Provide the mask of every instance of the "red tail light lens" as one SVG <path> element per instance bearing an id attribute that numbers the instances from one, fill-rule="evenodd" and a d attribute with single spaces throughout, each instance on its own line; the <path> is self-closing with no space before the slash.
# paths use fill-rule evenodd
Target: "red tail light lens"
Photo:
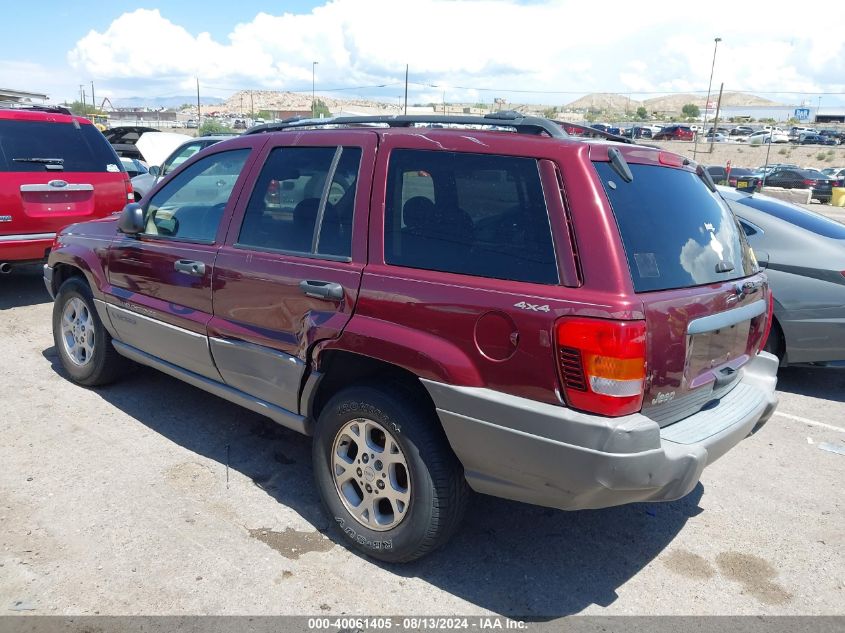
<path id="1" fill-rule="evenodd" d="M 808 179 L 803 180 L 803 182 L 804 185 L 812 186 L 817 184 L 817 181 Z"/>
<path id="2" fill-rule="evenodd" d="M 128 201 L 133 203 L 134 199 L 134 191 L 131 182 L 127 177 L 125 181 L 125 189 Z"/>
<path id="3" fill-rule="evenodd" d="M 642 406 L 646 369 L 646 325 L 644 321 L 615 321 L 586 318 L 563 318 L 556 323 L 555 330 L 559 374 L 567 401 L 572 407 L 597 414 L 615 417 L 637 412 Z"/>

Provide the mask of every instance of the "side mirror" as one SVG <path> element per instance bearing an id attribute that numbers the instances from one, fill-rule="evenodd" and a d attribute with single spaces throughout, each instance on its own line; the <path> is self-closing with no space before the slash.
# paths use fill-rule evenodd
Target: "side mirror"
<path id="1" fill-rule="evenodd" d="M 162 174 L 162 170 L 160 166 L 154 165 L 149 168 L 149 174 L 157 178 L 158 177 Z"/>
<path id="2" fill-rule="evenodd" d="M 146 227 L 145 214 L 143 207 L 137 203 L 130 203 L 126 205 L 121 213 L 118 223 L 118 230 L 123 233 L 129 235 L 136 235 L 144 231 Z"/>

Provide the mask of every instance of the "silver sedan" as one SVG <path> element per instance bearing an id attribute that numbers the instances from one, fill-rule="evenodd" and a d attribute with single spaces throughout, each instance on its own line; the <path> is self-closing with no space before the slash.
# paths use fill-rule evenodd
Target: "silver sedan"
<path id="1" fill-rule="evenodd" d="M 766 349 L 780 356 L 782 365 L 811 363 L 822 364 L 845 364 L 845 225 L 798 206 L 760 194 L 743 192 L 720 186 L 720 192 L 738 218 L 761 266 L 765 267 L 774 295 L 774 323 Z"/>

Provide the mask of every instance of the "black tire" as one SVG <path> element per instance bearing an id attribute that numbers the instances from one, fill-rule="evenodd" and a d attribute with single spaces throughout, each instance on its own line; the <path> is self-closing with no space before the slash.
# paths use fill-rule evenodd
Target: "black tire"
<path id="1" fill-rule="evenodd" d="M 63 368 L 73 382 L 86 386 L 98 386 L 110 383 L 121 377 L 132 364 L 129 360 L 119 355 L 112 345 L 112 339 L 98 315 L 90 288 L 83 278 L 74 276 L 66 280 L 60 287 L 53 306 L 52 323 L 55 346 Z M 93 352 L 82 365 L 74 361 L 68 351 L 62 333 L 62 315 L 66 305 L 74 299 L 80 299 L 87 310 L 94 328 L 93 341 Z"/>
<path id="2" fill-rule="evenodd" d="M 313 463 L 316 482 L 324 505 L 332 523 L 339 528 L 342 538 L 350 547 L 376 559 L 387 562 L 407 562 L 420 558 L 444 544 L 453 534 L 462 520 L 469 494 L 462 467 L 450 447 L 434 411 L 419 404 L 412 390 L 392 384 L 387 387 L 355 386 L 339 392 L 322 409 L 316 425 L 313 446 Z M 408 468 L 410 501 L 406 512 L 396 526 L 384 531 L 371 529 L 354 517 L 341 499 L 335 480 L 332 463 L 332 453 L 336 437 L 349 422 L 358 418 L 371 420 L 387 430 L 392 440 L 398 444 Z"/>

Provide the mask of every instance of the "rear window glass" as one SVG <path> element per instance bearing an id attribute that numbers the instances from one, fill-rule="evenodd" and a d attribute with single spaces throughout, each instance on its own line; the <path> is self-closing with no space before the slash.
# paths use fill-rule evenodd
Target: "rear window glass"
<path id="1" fill-rule="evenodd" d="M 64 172 L 120 172 L 125 171 L 115 153 L 101 132 L 91 125 L 83 124 L 78 127 L 70 123 L 60 123 L 41 121 L 25 121 L 3 120 L 0 123 L 0 171 L 13 172 L 29 172 L 62 171 L 52 169 L 48 170 L 43 161 L 35 161 L 31 159 L 62 159 Z"/>
<path id="2" fill-rule="evenodd" d="M 808 210 L 781 202 L 775 199 L 755 196 L 732 197 L 738 204 L 747 206 L 785 221 L 811 232 L 826 237 L 845 240 L 845 225 Z M 741 213 L 741 209 L 737 209 L 737 213 Z"/>
<path id="3" fill-rule="evenodd" d="M 717 195 L 712 193 L 697 175 L 685 170 L 649 165 L 630 164 L 633 182 L 625 182 L 608 163 L 596 161 L 595 165 L 614 212 L 626 254 L 635 290 L 641 292 L 686 287 L 721 282 L 743 277 L 754 272 L 750 252 L 733 215 Z M 718 268 L 729 268 L 729 272 L 719 272 Z"/>
<path id="4" fill-rule="evenodd" d="M 395 265 L 483 277 L 546 284 L 558 284 L 558 275 L 549 219 L 536 159 L 530 158 L 435 151 L 397 150 L 391 154 L 388 176 L 385 230 L 385 262 Z"/>

